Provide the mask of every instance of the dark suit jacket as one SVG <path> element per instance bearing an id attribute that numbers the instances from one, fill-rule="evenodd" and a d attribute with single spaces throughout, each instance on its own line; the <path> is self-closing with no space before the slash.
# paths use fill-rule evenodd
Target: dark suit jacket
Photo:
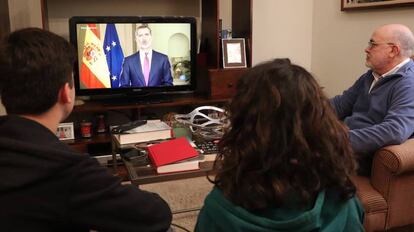
<path id="1" fill-rule="evenodd" d="M 157 52 L 153 50 L 152 54 L 151 67 L 149 77 L 149 81 L 148 86 L 172 86 L 173 82 L 170 68 L 170 64 L 167 56 L 161 53 Z M 145 87 L 145 82 L 142 70 L 139 52 L 137 52 L 129 56 L 124 59 L 123 68 L 120 78 L 120 87 Z"/>

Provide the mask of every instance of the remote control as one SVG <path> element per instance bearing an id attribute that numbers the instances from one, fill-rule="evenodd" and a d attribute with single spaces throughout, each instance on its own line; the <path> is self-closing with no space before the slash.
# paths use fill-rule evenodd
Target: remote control
<path id="1" fill-rule="evenodd" d="M 218 146 L 219 140 L 213 140 L 209 141 L 195 141 L 196 146 L 201 149 L 204 153 L 205 154 L 216 154 L 218 151 Z"/>
<path id="2" fill-rule="evenodd" d="M 148 122 L 145 120 L 135 120 L 137 121 L 133 121 L 123 124 L 122 124 L 112 129 L 112 133 L 123 133 L 129 130 L 133 129 L 142 125 L 146 124 Z"/>

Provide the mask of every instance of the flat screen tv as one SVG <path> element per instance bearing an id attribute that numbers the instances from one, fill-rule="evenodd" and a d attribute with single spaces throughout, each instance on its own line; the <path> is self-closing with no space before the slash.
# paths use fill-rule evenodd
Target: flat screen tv
<path id="1" fill-rule="evenodd" d="M 146 96 L 165 95 L 173 93 L 185 93 L 194 92 L 196 85 L 196 19 L 191 17 L 85 17 L 76 16 L 69 19 L 70 35 L 70 40 L 78 50 L 78 57 L 74 73 L 76 92 L 78 96 L 91 96 L 95 95 L 108 96 L 121 96 L 130 95 Z"/>

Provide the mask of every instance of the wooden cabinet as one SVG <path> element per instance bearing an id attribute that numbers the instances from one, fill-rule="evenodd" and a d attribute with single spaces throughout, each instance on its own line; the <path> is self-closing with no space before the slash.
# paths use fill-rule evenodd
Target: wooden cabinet
<path id="1" fill-rule="evenodd" d="M 10 22 L 8 8 L 8 0 L 0 0 L 0 38 L 2 38 L 7 34 L 10 32 Z"/>

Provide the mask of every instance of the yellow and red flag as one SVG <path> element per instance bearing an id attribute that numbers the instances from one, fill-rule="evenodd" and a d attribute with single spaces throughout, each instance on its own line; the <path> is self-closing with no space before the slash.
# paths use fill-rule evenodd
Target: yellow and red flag
<path id="1" fill-rule="evenodd" d="M 101 41 L 95 24 L 88 24 L 85 35 L 84 46 L 82 54 L 82 60 L 80 80 L 85 88 L 111 88 L 110 76 L 105 54 L 103 50 L 102 42 Z"/>

